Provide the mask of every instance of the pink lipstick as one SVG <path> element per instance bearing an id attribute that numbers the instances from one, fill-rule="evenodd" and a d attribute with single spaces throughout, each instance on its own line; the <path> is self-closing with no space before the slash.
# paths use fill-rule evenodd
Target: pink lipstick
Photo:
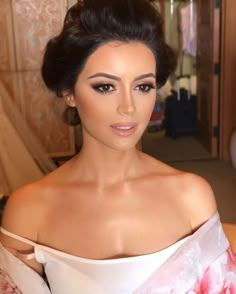
<path id="1" fill-rule="evenodd" d="M 116 123 L 111 125 L 112 131 L 119 136 L 121 136 L 126 137 L 131 135 L 135 132 L 137 128 L 137 124 L 132 122 L 127 122 L 129 123 Z"/>

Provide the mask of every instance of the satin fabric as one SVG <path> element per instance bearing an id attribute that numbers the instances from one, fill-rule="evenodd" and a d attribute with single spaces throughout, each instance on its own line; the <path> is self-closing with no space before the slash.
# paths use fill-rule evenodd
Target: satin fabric
<path id="1" fill-rule="evenodd" d="M 77 257 L 60 251 L 36 244 L 35 251 L 35 258 L 44 265 L 50 288 L 40 276 L 28 267 L 15 256 L 10 253 L 2 246 L 0 246 L 0 293 L 14 293 L 57 294 L 68 293 L 72 294 L 77 293 L 105 294 L 112 293 L 129 294 L 133 293 L 138 294 L 170 293 L 179 294 L 188 293 L 192 294 L 197 293 L 213 293 L 211 294 L 223 293 L 236 294 L 236 256 L 233 254 L 222 228 L 218 213 L 217 213 L 204 224 L 192 235 L 184 239 L 161 251 L 147 255 L 109 260 L 95 260 Z M 14 288 L 14 292 L 5 292 Z M 129 287 L 131 282 L 133 287 Z"/>

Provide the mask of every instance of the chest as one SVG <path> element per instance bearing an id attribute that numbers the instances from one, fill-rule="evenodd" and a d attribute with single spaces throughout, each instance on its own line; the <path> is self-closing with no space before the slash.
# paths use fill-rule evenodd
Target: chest
<path id="1" fill-rule="evenodd" d="M 57 211 L 54 210 L 48 218 L 50 222 L 44 229 L 40 236 L 42 243 L 51 247 L 76 255 L 91 258 L 108 258 L 113 257 L 139 255 L 158 251 L 174 243 L 185 236 L 190 233 L 190 228 L 185 218 L 179 209 L 178 204 L 172 201 L 167 197 L 163 198 L 153 194 L 153 195 L 146 196 L 137 192 L 136 195 L 120 196 L 118 191 L 110 196 L 112 197 L 93 197 L 93 201 L 90 199 L 83 199 L 72 206 L 70 202 L 57 207 Z"/>

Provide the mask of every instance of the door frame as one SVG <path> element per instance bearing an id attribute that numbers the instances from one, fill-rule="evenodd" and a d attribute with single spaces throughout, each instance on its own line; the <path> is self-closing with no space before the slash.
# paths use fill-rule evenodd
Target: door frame
<path id="1" fill-rule="evenodd" d="M 220 149 L 219 156 L 221 160 L 230 161 L 230 156 L 229 147 L 231 134 L 236 128 L 236 100 L 235 96 L 236 90 L 235 91 L 236 83 L 236 75 L 235 73 L 236 63 L 236 1 L 235 0 L 222 0 L 222 10 L 221 21 L 222 25 L 221 34 L 221 85 L 220 94 L 221 98 L 220 103 Z"/>
<path id="2" fill-rule="evenodd" d="M 211 155 L 212 157 L 217 158 L 219 157 L 219 144 L 220 140 L 219 135 L 220 122 L 219 118 L 220 100 L 220 72 L 216 70 L 220 68 L 220 28 L 221 24 L 220 20 L 221 10 L 216 5 L 215 0 L 207 0 L 208 2 L 203 2 L 205 6 L 206 4 L 210 6 L 208 10 L 202 8 L 202 0 L 197 0 L 198 12 L 198 27 L 201 34 L 198 31 L 197 42 L 198 47 L 197 66 L 198 88 L 197 92 L 198 98 L 198 108 L 197 112 L 198 122 L 198 129 L 197 138 Z M 201 44 L 207 45 L 207 41 L 210 50 L 206 55 Z M 203 69 L 206 67 L 206 61 L 208 66 L 208 73 L 205 73 Z M 204 86 L 201 86 L 201 80 L 204 76 Z M 208 41 L 206 34 L 207 32 L 211 34 Z M 202 61 L 201 56 L 208 59 Z M 205 80 L 208 76 L 209 81 Z M 207 12 L 211 15 L 206 14 Z"/>

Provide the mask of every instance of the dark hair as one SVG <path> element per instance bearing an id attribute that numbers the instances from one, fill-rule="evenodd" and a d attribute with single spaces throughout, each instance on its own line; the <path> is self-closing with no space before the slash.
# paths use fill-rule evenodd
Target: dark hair
<path id="1" fill-rule="evenodd" d="M 79 74 L 82 70 L 88 58 L 98 47 L 107 42 L 115 40 L 124 42 L 135 41 L 141 42 L 148 46 L 153 52 L 156 57 L 157 67 L 157 86 L 161 87 L 166 81 L 171 72 L 175 69 L 176 63 L 176 56 L 170 47 L 165 43 L 163 29 L 163 24 L 161 16 L 153 4 L 148 0 L 82 0 L 68 10 L 65 19 L 63 28 L 60 34 L 49 41 L 47 45 L 44 57 L 42 69 L 42 74 L 44 81 L 49 89 L 55 92 L 58 97 L 62 97 L 66 93 L 73 93 L 75 84 Z M 65 116 L 71 125 L 79 122 L 75 109 L 73 108 L 74 118 L 70 118 L 68 108 Z"/>

